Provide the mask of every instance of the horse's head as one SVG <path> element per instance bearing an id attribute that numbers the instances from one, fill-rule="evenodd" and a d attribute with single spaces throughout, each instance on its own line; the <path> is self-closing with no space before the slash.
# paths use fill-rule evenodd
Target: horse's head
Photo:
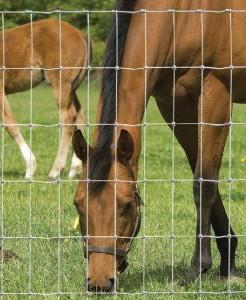
<path id="1" fill-rule="evenodd" d="M 117 285 L 117 275 L 125 270 L 127 263 L 126 257 L 131 245 L 132 240 L 137 234 L 140 227 L 140 198 L 130 162 L 134 149 L 132 137 L 126 130 L 121 130 L 117 143 L 116 150 L 112 149 L 111 156 L 110 165 L 106 181 L 99 184 L 94 185 L 93 181 L 88 178 L 88 165 L 93 158 L 92 154 L 94 150 L 88 146 L 80 131 L 76 131 L 73 138 L 73 146 L 77 156 L 83 161 L 83 173 L 80 181 L 78 185 L 75 197 L 75 204 L 78 210 L 80 218 L 80 227 L 84 240 L 84 253 L 88 260 L 88 270 L 87 279 L 88 289 L 92 291 L 113 291 Z M 101 157 L 102 161 L 105 158 Z"/>

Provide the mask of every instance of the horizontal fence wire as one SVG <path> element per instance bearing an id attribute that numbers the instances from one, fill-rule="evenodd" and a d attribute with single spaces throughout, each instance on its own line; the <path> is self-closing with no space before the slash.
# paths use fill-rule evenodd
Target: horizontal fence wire
<path id="1" fill-rule="evenodd" d="M 30 298 L 39 296 L 48 297 L 85 297 L 89 299 L 94 293 L 88 292 L 86 288 L 81 287 L 78 291 L 62 291 L 61 272 L 62 263 L 61 259 L 62 243 L 68 240 L 79 242 L 85 240 L 87 247 L 89 240 L 94 238 L 106 239 L 113 238 L 115 252 L 117 240 L 130 238 L 126 236 L 118 236 L 116 228 L 117 218 L 116 188 L 114 200 L 114 235 L 106 235 L 94 236 L 78 234 L 62 235 L 62 192 L 61 188 L 63 184 L 72 183 L 85 183 L 87 188 L 86 208 L 88 216 L 88 187 L 91 182 L 104 182 L 118 183 L 135 183 L 143 186 L 141 190 L 145 204 L 142 209 L 143 213 L 143 223 L 140 235 L 132 238 L 142 243 L 142 274 L 141 278 L 142 288 L 138 291 L 129 291 L 123 292 L 115 287 L 113 292 L 107 293 L 115 298 L 122 296 L 136 297 L 141 296 L 147 298 L 153 296 L 169 297 L 193 295 L 201 299 L 206 296 L 225 296 L 229 299 L 235 296 L 244 297 L 246 290 L 231 289 L 231 279 L 229 275 L 227 290 L 217 291 L 205 291 L 202 286 L 203 280 L 200 274 L 199 279 L 199 289 L 195 291 L 186 290 L 184 291 L 178 288 L 175 283 L 175 240 L 180 239 L 194 239 L 195 235 L 186 234 L 182 235 L 175 234 L 174 218 L 175 212 L 175 191 L 178 183 L 191 183 L 198 182 L 201 187 L 203 183 L 228 183 L 229 223 L 230 227 L 231 219 L 232 183 L 245 183 L 246 178 L 236 178 L 232 173 L 232 130 L 234 126 L 246 126 L 246 121 L 234 122 L 231 118 L 233 97 L 232 92 L 233 88 L 232 83 L 233 71 L 246 69 L 246 65 L 234 65 L 232 53 L 232 14 L 246 14 L 246 9 L 239 10 L 227 8 L 222 10 L 188 9 L 149 10 L 145 9 L 133 11 L 103 10 L 66 10 L 54 9 L 49 11 L 29 10 L 18 10 L 14 11 L 0 10 L 1 17 L 3 42 L 2 47 L 3 52 L 2 65 L 0 69 L 3 79 L 3 87 L 5 80 L 5 74 L 12 71 L 30 71 L 30 114 L 28 123 L 5 123 L 3 112 L 0 126 L 1 130 L 1 177 L 0 181 L 1 191 L 1 226 L 0 243 L 1 249 L 5 249 L 6 242 L 24 240 L 28 241 L 29 262 L 28 269 L 28 289 L 18 292 L 4 291 L 5 281 L 4 274 L 5 262 L 2 256 L 1 261 L 1 284 L 0 297 L 26 296 Z M 78 127 L 83 127 L 88 140 L 95 127 L 106 126 L 125 127 L 138 127 L 142 129 L 142 136 L 143 176 L 135 180 L 122 180 L 117 178 L 117 173 L 115 167 L 115 179 L 111 180 L 69 179 L 61 178 L 61 173 L 54 181 L 36 179 L 32 177 L 28 179 L 7 179 L 4 172 L 5 150 L 5 142 L 4 131 L 6 127 L 14 127 L 29 128 L 29 145 L 32 150 L 34 142 L 33 138 L 35 134 L 34 128 L 58 128 L 57 140 L 60 146 L 62 128 L 74 126 L 74 123 L 63 123 L 60 110 L 58 123 L 44 124 L 33 122 L 33 73 L 37 71 L 59 71 L 59 103 L 61 107 L 62 72 L 68 70 L 84 70 L 87 75 L 87 91 L 86 102 L 87 108 L 86 121 L 77 123 Z M 171 122 L 149 122 L 145 111 L 142 123 L 128 124 L 118 122 L 116 108 L 116 122 L 110 124 L 98 123 L 95 116 L 91 119 L 90 113 L 91 89 L 91 71 L 116 70 L 116 83 L 118 79 L 117 72 L 124 71 L 145 71 L 145 109 L 147 109 L 147 72 L 153 70 L 173 70 L 173 113 Z M 115 67 L 94 66 L 90 59 L 90 41 L 87 46 L 88 56 L 87 66 L 62 66 L 62 15 L 79 14 L 86 16 L 87 22 L 87 34 L 89 42 L 91 38 L 90 17 L 94 14 L 107 14 L 116 15 L 116 28 L 118 29 L 118 14 L 144 15 L 145 33 L 144 50 L 145 61 L 143 66 L 135 67 L 125 67 L 119 66 L 118 57 L 118 39 L 116 47 L 116 63 Z M 201 90 L 203 90 L 203 77 L 205 71 L 221 71 L 226 70 L 230 71 L 230 120 L 223 123 L 212 123 L 203 121 L 203 115 L 201 111 L 201 122 L 175 122 L 175 108 L 178 104 L 176 98 L 175 91 L 176 75 L 179 70 L 192 69 L 201 71 Z M 199 126 L 202 136 L 204 126 L 221 127 L 229 127 L 229 145 L 228 172 L 225 177 L 215 180 L 204 178 L 177 178 L 176 169 L 175 129 L 179 126 L 187 126 L 194 125 Z M 152 66 L 147 64 L 147 14 L 171 14 L 174 39 L 174 49 L 173 64 L 169 66 Z M 230 64 L 223 66 L 211 66 L 203 64 L 204 52 L 203 14 L 228 15 L 230 23 Z M 35 15 L 57 16 L 59 21 L 59 66 L 52 68 L 36 67 L 33 63 L 33 19 Z M 30 66 L 22 67 L 7 67 L 5 61 L 5 15 L 30 15 L 31 33 L 31 61 Z M 202 63 L 198 65 L 176 65 L 175 22 L 176 14 L 199 14 L 201 18 L 201 29 Z M 171 162 L 171 176 L 167 178 L 150 178 L 146 172 L 147 142 L 147 128 L 154 126 L 172 127 Z M 155 290 L 147 291 L 147 279 L 146 268 L 147 263 L 146 250 L 146 240 L 171 240 L 171 289 L 164 291 Z M 5 197 L 4 190 L 6 186 L 12 184 L 29 184 L 29 225 L 28 234 L 22 234 L 14 236 L 5 233 L 4 215 Z M 53 241 L 58 243 L 56 252 L 57 258 L 57 292 L 33 291 L 33 271 L 32 260 L 35 254 L 32 243 L 36 240 Z M 146 185 L 153 183 L 171 184 L 171 192 L 169 196 L 171 211 L 171 234 L 147 234 L 147 214 L 146 210 L 147 198 Z M 36 183 L 58 187 L 57 196 L 57 235 L 48 235 L 44 232 L 38 236 L 33 233 L 33 187 Z M 227 238 L 229 245 L 233 237 L 245 238 L 246 234 L 229 234 L 220 236 L 199 234 L 199 242 L 202 243 L 202 239 L 209 238 L 215 240 Z M 86 268 L 85 277 L 89 277 L 88 261 L 84 267 Z M 115 262 L 114 274 L 117 278 L 117 267 Z M 104 293 L 97 291 L 97 295 L 106 295 Z M 116 100 L 119 95 L 116 87 Z M 88 222 L 85 229 L 88 233 Z M 30 163 L 32 163 L 32 158 L 30 153 Z M 81 243 L 81 258 L 83 253 Z M 5 97 L 3 90 L 1 97 Z M 71 194 L 71 208 L 73 196 Z M 4 100 L 2 108 L 4 113 Z M 202 198 L 200 194 L 200 205 Z"/>
<path id="2" fill-rule="evenodd" d="M 36 14 L 42 14 L 46 15 L 57 14 L 55 15 L 62 14 L 86 14 L 84 15 L 91 14 L 98 14 L 96 13 L 102 14 L 106 13 L 113 14 L 111 13 L 130 14 L 155 13 L 171 13 L 169 14 L 178 13 L 195 13 L 204 14 L 211 13 L 215 14 L 234 13 L 246 13 L 246 9 L 232 9 L 228 8 L 228 9 L 217 10 L 195 9 L 160 9 L 155 10 L 143 9 L 131 11 L 117 10 L 114 9 L 110 10 L 88 10 L 84 9 L 80 10 L 66 10 L 54 9 L 49 11 L 29 10 L 0 10 L 1 15 L 2 14 L 25 14 L 29 15 Z"/>

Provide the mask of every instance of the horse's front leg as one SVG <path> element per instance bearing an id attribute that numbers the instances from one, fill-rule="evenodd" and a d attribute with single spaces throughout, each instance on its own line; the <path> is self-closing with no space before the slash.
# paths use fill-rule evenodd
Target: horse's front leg
<path id="1" fill-rule="evenodd" d="M 3 91 L 3 87 L 0 87 L 0 118 L 2 119 L 2 123 L 3 123 L 6 130 L 10 136 L 17 144 L 19 148 L 23 158 L 25 162 L 26 168 L 25 178 L 30 180 L 33 176 L 36 169 L 36 165 L 37 165 L 35 156 L 22 135 L 20 129 L 17 125 L 17 122 L 13 114 L 6 97 Z"/>
<path id="2" fill-rule="evenodd" d="M 191 270 L 188 274 L 188 280 L 192 280 L 208 270 L 212 264 L 211 253 L 211 243 L 210 239 L 211 231 L 211 219 L 213 207 L 216 207 L 218 184 L 219 171 L 223 153 L 224 147 L 228 133 L 230 116 L 230 98 L 226 86 L 214 75 L 210 73 L 204 81 L 204 86 L 203 93 L 200 97 L 198 110 L 199 108 L 198 145 L 198 154 L 194 177 L 193 190 L 197 213 L 196 239 L 195 250 L 191 264 Z"/>

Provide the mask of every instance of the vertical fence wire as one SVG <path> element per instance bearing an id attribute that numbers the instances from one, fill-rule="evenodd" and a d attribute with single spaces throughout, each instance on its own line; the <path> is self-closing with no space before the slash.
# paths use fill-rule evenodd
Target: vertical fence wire
<path id="1" fill-rule="evenodd" d="M 231 299 L 231 270 L 230 266 L 231 256 L 231 228 L 230 230 L 231 222 L 231 189 L 232 179 L 231 181 L 232 175 L 231 169 L 232 167 L 232 130 L 232 104 L 233 98 L 232 100 L 233 84 L 233 43 L 232 22 L 232 14 L 231 10 L 228 11 L 229 21 L 229 35 L 230 57 L 230 77 L 229 98 L 229 132 L 228 141 L 229 145 L 228 170 L 228 216 L 229 220 L 228 225 L 228 298 Z"/>
<path id="2" fill-rule="evenodd" d="M 4 219 L 3 221 L 4 215 L 4 101 L 2 101 L 2 115 L 1 138 L 2 142 L 1 145 L 1 245 L 0 252 L 3 251 L 4 247 L 4 238 L 3 240 L 4 232 Z M 4 35 L 5 26 L 4 13 L 1 14 L 2 35 L 2 68 L 3 66 L 2 73 L 2 84 L 4 88 L 5 76 L 5 33 Z M 0 296 L 4 289 L 4 258 L 2 254 L 1 256 L 1 287 Z M 5 96 L 4 89 L 2 89 L 2 94 L 1 96 L 3 100 Z"/>
<path id="3" fill-rule="evenodd" d="M 147 35 L 147 14 L 146 10 L 143 10 L 144 24 L 144 108 L 145 108 L 143 120 L 143 173 L 143 177 L 144 181 L 143 188 L 143 197 L 145 205 L 147 206 L 146 195 L 146 145 L 147 115 L 147 96 L 148 90 L 147 86 L 148 66 L 148 45 L 147 40 L 148 42 Z M 145 298 L 146 298 L 146 272 L 145 268 L 146 264 L 146 213 L 145 206 L 144 206 L 143 210 L 144 210 L 143 243 L 143 284 L 142 291 Z"/>
<path id="4" fill-rule="evenodd" d="M 63 129 L 64 131 L 64 126 L 72 126 L 67 124 L 63 124 L 62 113 L 63 90 L 62 81 L 63 64 L 62 57 L 62 12 L 59 10 L 57 10 L 59 25 L 58 31 L 59 41 L 59 93 L 59 97 L 58 101 L 59 105 L 59 124 L 58 128 L 59 154 L 62 149 L 61 148 L 61 136 Z M 57 185 L 58 183 L 58 217 L 57 221 L 58 227 L 57 253 L 57 268 L 58 274 L 57 279 L 58 299 L 60 299 L 61 289 L 60 283 L 61 269 L 61 171 L 59 171 L 58 176 Z"/>
<path id="5" fill-rule="evenodd" d="M 87 178 L 86 187 L 86 210 L 87 216 L 89 211 L 88 205 L 89 207 L 89 164 L 90 166 L 89 152 L 90 142 L 89 144 L 90 138 L 90 70 L 91 56 L 92 54 L 90 53 L 91 49 L 90 44 L 91 35 L 90 28 L 90 13 L 91 12 L 87 11 L 86 16 L 88 42 L 87 45 L 87 51 L 90 55 L 87 55 L 87 66 L 88 64 L 87 73 L 87 119 L 86 124 L 87 144 L 87 162 L 88 162 L 86 166 L 86 180 Z M 89 230 L 88 217 L 86 220 L 86 228 L 85 235 L 86 255 L 87 259 L 86 260 L 86 276 L 85 283 L 86 281 L 85 288 L 87 292 L 88 290 L 89 267 L 89 261 L 88 263 L 89 257 L 88 249 L 89 235 Z M 89 294 L 87 293 L 86 295 L 88 300 L 89 298 Z"/>
<path id="6" fill-rule="evenodd" d="M 200 187 L 199 204 L 199 217 L 200 221 L 199 228 L 199 237 L 198 235 L 199 241 L 199 298 L 202 299 L 202 241 L 203 237 L 202 226 L 202 221 L 203 215 L 202 217 L 203 197 L 203 184 L 204 180 L 203 175 L 203 122 L 203 118 L 204 96 L 204 20 L 203 11 L 200 12 L 201 35 L 201 84 L 200 105 L 200 122 L 200 147 L 198 151 L 199 151 L 200 157 L 200 171 L 199 178 L 200 184 L 199 182 Z"/>
<path id="7" fill-rule="evenodd" d="M 172 179 L 171 186 L 171 269 L 171 294 L 173 300 L 174 294 L 174 235 L 174 211 L 175 189 L 175 137 L 175 111 L 176 83 L 176 15 L 174 10 L 172 13 L 173 39 L 173 88 L 172 109 L 172 155 L 172 171 L 171 175 Z"/>
<path id="8" fill-rule="evenodd" d="M 32 135 L 33 113 L 33 44 L 33 15 L 32 11 L 29 12 L 30 16 L 30 68 L 30 108 L 29 133 L 29 137 L 30 151 L 29 155 L 30 173 L 29 195 L 29 290 L 30 296 L 29 294 L 29 299 L 31 299 L 32 291 L 32 167 L 33 169 L 32 162 Z"/>
<path id="9" fill-rule="evenodd" d="M 114 160 L 117 161 L 117 140 L 119 127 L 118 126 L 118 82 L 119 76 L 118 78 L 119 72 L 119 39 L 118 41 L 119 35 L 119 13 L 116 9 L 115 14 L 115 28 L 116 26 L 115 35 L 116 46 L 115 69 L 115 116 L 114 135 L 113 140 L 115 152 L 114 153 Z M 117 169 L 117 165 L 115 162 L 114 167 L 114 231 L 113 235 L 114 255 L 116 259 L 117 255 L 116 257 L 117 237 L 117 194 L 118 180 Z M 117 278 L 117 263 L 115 258 L 114 260 L 113 266 L 114 270 L 114 278 Z M 114 299 L 116 299 L 117 295 L 117 291 L 116 280 L 114 282 L 113 291 L 114 295 Z"/>

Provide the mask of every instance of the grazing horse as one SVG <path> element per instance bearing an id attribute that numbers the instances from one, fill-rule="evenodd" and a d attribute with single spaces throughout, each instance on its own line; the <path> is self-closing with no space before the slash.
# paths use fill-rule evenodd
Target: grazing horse
<path id="1" fill-rule="evenodd" d="M 232 102 L 245 103 L 246 95 L 245 85 L 246 73 L 246 57 L 246 41 L 243 37 L 246 33 L 246 21 L 245 14 L 231 11 L 246 8 L 245 1 L 219 0 L 166 0 L 138 0 L 130 1 L 122 0 L 117 2 L 117 11 L 125 11 L 120 13 L 116 11 L 107 47 L 102 78 L 102 85 L 98 108 L 98 125 L 95 135 L 94 147 L 88 146 L 80 131 L 76 131 L 73 140 L 74 150 L 83 162 L 83 172 L 75 196 L 75 203 L 80 215 L 80 227 L 85 236 L 85 252 L 88 258 L 88 290 L 112 291 L 116 286 L 118 271 L 124 270 L 126 256 L 132 239 L 136 234 L 139 221 L 139 197 L 136 184 L 141 143 L 141 126 L 147 102 L 152 95 L 155 99 L 159 110 L 165 121 L 169 124 L 187 157 L 194 176 L 193 191 L 197 214 L 196 238 L 195 249 L 191 264 L 191 269 L 187 275 L 187 281 L 192 281 L 210 268 L 212 263 L 210 233 L 212 224 L 221 258 L 220 267 L 220 275 L 226 277 L 238 274 L 235 265 L 235 254 L 238 240 L 230 225 L 218 187 L 219 172 L 224 148 L 231 122 Z"/>
<path id="2" fill-rule="evenodd" d="M 60 113 L 62 126 L 61 139 L 59 149 L 51 171 L 48 176 L 53 179 L 57 178 L 62 169 L 65 167 L 69 145 L 75 125 L 83 123 L 83 115 L 79 101 L 76 94 L 76 90 L 82 81 L 85 75 L 88 62 L 87 47 L 87 40 L 81 32 L 69 24 L 65 22 L 52 19 L 46 19 L 28 24 L 27 24 L 8 30 L 2 31 L 0 35 L 0 63 L 1 67 L 0 76 L 0 110 L 2 121 L 7 131 L 19 146 L 22 155 L 26 164 L 26 171 L 25 178 L 31 178 L 36 168 L 36 159 L 23 137 L 12 113 L 6 97 L 7 94 L 23 91 L 34 87 L 45 80 L 51 85 Z M 74 177 L 80 168 L 81 163 L 74 153 L 73 157 L 69 177 Z"/>

